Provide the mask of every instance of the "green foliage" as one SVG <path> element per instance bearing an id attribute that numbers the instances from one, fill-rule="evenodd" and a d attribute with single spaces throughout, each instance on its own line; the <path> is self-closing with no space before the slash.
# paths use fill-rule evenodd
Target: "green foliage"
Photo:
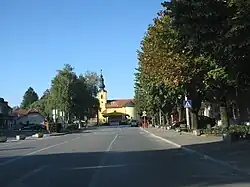
<path id="1" fill-rule="evenodd" d="M 25 93 L 23 97 L 22 103 L 21 104 L 21 108 L 25 108 L 23 109 L 29 108 L 29 106 L 33 103 L 38 100 L 38 96 L 37 94 L 32 87 L 29 87 L 27 91 Z"/>
<path id="2" fill-rule="evenodd" d="M 78 77 L 76 74 L 73 70 L 75 70 L 69 64 L 65 64 L 63 69 L 57 71 L 57 75 L 52 79 L 51 84 L 51 88 L 46 90 L 38 101 L 37 99 L 28 106 L 30 108 L 35 108 L 39 110 L 41 114 L 47 117 L 51 118 L 53 109 L 57 109 L 59 111 L 63 111 L 65 116 L 64 117 L 65 121 L 70 121 L 74 119 L 83 120 L 87 117 L 87 118 L 94 117 L 99 107 L 99 103 L 96 97 L 98 88 L 98 75 L 94 72 L 86 72 L 83 76 L 81 73 Z"/>
<path id="3" fill-rule="evenodd" d="M 38 110 L 42 115 L 46 117 L 51 115 L 51 112 L 53 107 L 52 103 L 53 105 L 52 98 L 50 96 L 50 91 L 48 88 L 43 94 L 41 98 L 30 105 L 29 108 L 34 108 Z"/>
<path id="4" fill-rule="evenodd" d="M 242 96 L 248 94 L 250 89 L 250 70 L 248 67 L 250 56 L 249 50 L 250 44 L 250 35 L 248 31 L 250 27 L 250 2 L 241 0 L 220 1 L 214 0 L 209 1 L 203 0 L 183 0 L 179 1 L 167 1 L 162 3 L 164 10 L 153 20 L 153 24 L 149 25 L 146 33 L 141 43 L 141 49 L 137 51 L 138 57 L 138 67 L 135 82 L 135 94 L 136 106 L 139 111 L 147 110 L 150 114 L 155 115 L 160 110 L 167 114 L 174 108 L 182 102 L 184 93 L 189 97 L 192 101 L 193 124 L 197 119 L 197 115 L 203 101 L 207 101 L 221 104 L 221 106 L 226 106 L 230 99 L 236 100 L 236 87 L 237 89 L 237 94 Z M 226 114 L 221 111 L 222 119 L 227 118 Z M 181 100 L 178 96 L 182 96 Z"/>

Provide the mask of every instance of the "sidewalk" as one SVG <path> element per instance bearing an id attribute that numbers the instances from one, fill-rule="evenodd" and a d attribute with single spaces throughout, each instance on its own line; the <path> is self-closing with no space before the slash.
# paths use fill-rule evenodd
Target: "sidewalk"
<path id="1" fill-rule="evenodd" d="M 187 133 L 179 133 L 172 130 L 167 130 L 155 128 L 146 128 L 145 130 L 157 136 L 168 140 L 177 144 L 183 148 L 183 149 L 187 148 L 199 153 L 203 155 L 211 157 L 211 160 L 222 163 L 227 164 L 235 168 L 240 168 L 240 170 L 250 174 L 250 141 L 241 141 L 230 144 L 223 142 L 221 137 L 209 136 L 197 136 Z"/>

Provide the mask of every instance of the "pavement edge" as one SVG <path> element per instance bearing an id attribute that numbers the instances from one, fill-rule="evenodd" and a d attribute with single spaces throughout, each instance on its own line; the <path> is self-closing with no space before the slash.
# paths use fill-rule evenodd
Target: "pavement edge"
<path id="1" fill-rule="evenodd" d="M 152 133 L 141 127 L 140 128 L 141 130 L 151 135 L 152 136 L 161 140 L 176 147 L 181 149 L 192 154 L 195 154 L 200 156 L 207 160 L 209 160 L 215 163 L 225 166 L 238 172 L 244 173 L 248 175 L 250 175 L 250 172 L 248 172 L 230 164 L 221 160 L 215 158 L 205 154 L 199 152 L 193 149 L 188 148 L 174 142 L 165 138 L 158 136 L 153 133 Z"/>

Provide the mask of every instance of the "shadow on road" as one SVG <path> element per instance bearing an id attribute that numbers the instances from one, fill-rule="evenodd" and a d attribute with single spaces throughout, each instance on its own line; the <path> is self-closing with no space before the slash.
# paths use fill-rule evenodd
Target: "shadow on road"
<path id="1" fill-rule="evenodd" d="M 187 153 L 180 149 L 168 149 L 164 150 L 139 151 L 123 152 L 94 152 L 64 153 L 41 155 L 34 155 L 22 157 L 6 157 L 2 159 L 6 161 L 10 160 L 14 161 L 0 167 L 0 182 L 1 186 L 9 186 L 13 183 L 13 179 L 18 179 L 22 178 L 22 182 L 29 186 L 37 186 L 38 180 L 41 186 L 45 186 L 49 187 L 56 186 L 64 187 L 69 186 L 88 186 L 95 181 L 95 187 L 99 186 L 120 187 L 158 187 L 169 186 L 174 187 L 201 186 L 243 186 L 243 182 L 246 186 L 250 186 L 250 178 L 246 174 L 233 171 L 224 166 L 216 164 L 207 160 L 202 159 L 196 155 Z M 208 145 L 195 145 L 189 146 L 189 148 L 200 149 L 209 149 L 218 145 L 212 143 Z M 30 176 L 26 178 L 22 176 Z M 42 184 L 41 182 L 42 175 Z"/>
<path id="2" fill-rule="evenodd" d="M 205 154 L 209 156 L 225 162 L 235 167 L 237 167 L 241 169 L 241 170 L 245 170 L 246 172 L 250 173 L 250 148 L 250 142 L 246 140 L 244 141 L 234 142 L 230 144 L 223 141 L 208 143 L 197 144 L 184 146 L 185 147 L 196 151 L 200 153 Z"/>

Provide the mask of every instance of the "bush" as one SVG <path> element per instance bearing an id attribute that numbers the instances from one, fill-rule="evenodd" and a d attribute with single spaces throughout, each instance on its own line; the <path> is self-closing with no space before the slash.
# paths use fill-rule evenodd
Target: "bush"
<path id="1" fill-rule="evenodd" d="M 66 129 L 69 130 L 77 130 L 78 129 L 78 125 L 76 124 L 70 124 L 72 125 L 68 125 Z"/>
<path id="2" fill-rule="evenodd" d="M 61 132 L 62 128 L 62 124 L 60 123 L 53 123 L 49 124 L 50 133 L 51 132 L 57 132 L 57 133 Z"/>
<path id="3" fill-rule="evenodd" d="M 245 139 L 249 139 L 250 135 L 250 126 L 244 125 L 232 125 L 227 128 L 220 126 L 216 126 L 212 128 L 210 128 L 202 129 L 202 133 L 205 134 L 217 135 L 221 136 L 225 134 L 229 134 L 231 135 L 233 140 Z"/>

